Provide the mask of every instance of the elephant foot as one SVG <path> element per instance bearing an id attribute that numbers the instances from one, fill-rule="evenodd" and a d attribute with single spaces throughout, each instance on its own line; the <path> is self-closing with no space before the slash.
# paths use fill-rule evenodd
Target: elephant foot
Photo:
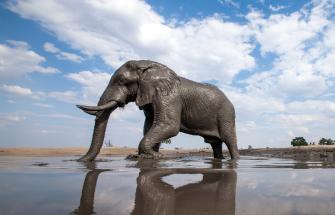
<path id="1" fill-rule="evenodd" d="M 226 159 L 222 156 L 218 157 L 214 157 L 213 159 L 217 161 L 222 161 L 220 160 Z"/>
<path id="2" fill-rule="evenodd" d="M 87 154 L 83 156 L 76 160 L 79 162 L 90 162 L 94 160 L 96 156 L 91 154 Z"/>
<path id="3" fill-rule="evenodd" d="M 160 159 L 165 157 L 162 154 L 157 152 L 152 152 L 154 153 L 145 153 L 128 155 L 126 158 L 127 159 L 133 160 L 136 159 L 134 160 L 147 159 Z"/>
<path id="4" fill-rule="evenodd" d="M 161 153 L 157 152 L 152 152 L 154 153 L 146 154 L 142 154 L 138 155 L 141 157 L 139 158 L 150 159 L 159 159 L 163 158 L 163 155 Z"/>

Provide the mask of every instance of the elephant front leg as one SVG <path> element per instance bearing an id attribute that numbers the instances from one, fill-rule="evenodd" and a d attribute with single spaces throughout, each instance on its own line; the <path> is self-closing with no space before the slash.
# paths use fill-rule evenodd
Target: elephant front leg
<path id="1" fill-rule="evenodd" d="M 159 124 L 161 125 L 156 125 L 152 126 L 142 139 L 140 142 L 139 147 L 138 154 L 139 152 L 140 157 L 149 158 L 159 158 L 163 156 L 158 152 L 159 148 L 159 144 L 164 140 L 175 136 L 177 135 L 179 131 L 179 126 L 177 125 L 165 124 Z"/>
<path id="2" fill-rule="evenodd" d="M 143 129 L 143 136 L 145 136 L 148 132 L 152 126 L 153 124 L 153 115 L 152 110 L 145 110 L 145 116 L 146 116 Z M 160 142 L 156 144 L 153 148 L 153 149 L 155 152 L 159 152 L 159 149 L 161 144 Z"/>

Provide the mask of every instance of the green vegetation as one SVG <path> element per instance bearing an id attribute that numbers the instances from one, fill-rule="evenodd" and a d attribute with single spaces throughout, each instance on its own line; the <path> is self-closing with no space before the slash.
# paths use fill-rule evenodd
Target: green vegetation
<path id="1" fill-rule="evenodd" d="M 296 137 L 291 141 L 291 145 L 294 146 L 307 146 L 308 144 L 306 140 L 305 141 L 304 137 Z M 320 139 L 318 144 L 321 145 L 335 145 L 335 140 L 330 139 L 332 138 L 325 139 L 327 138 L 322 138 Z M 313 142 L 308 145 L 315 145 L 315 143 Z"/>
<path id="2" fill-rule="evenodd" d="M 335 140 L 329 139 L 331 138 L 325 139 L 327 138 L 321 138 L 319 141 L 319 145 L 334 145 L 335 144 Z"/>
<path id="3" fill-rule="evenodd" d="M 171 144 L 171 139 L 166 139 L 162 141 L 161 142 L 161 143 L 170 144 Z"/>
<path id="4" fill-rule="evenodd" d="M 296 137 L 291 141 L 291 145 L 294 146 L 307 146 L 308 144 L 306 140 L 302 137 Z"/>

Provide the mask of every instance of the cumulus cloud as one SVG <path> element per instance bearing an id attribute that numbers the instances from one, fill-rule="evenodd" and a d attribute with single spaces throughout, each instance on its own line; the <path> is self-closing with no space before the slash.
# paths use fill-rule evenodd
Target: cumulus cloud
<path id="1" fill-rule="evenodd" d="M 41 100 L 50 98 L 69 103 L 88 103 L 92 104 L 96 103 L 98 97 L 102 94 L 108 83 L 111 77 L 111 74 L 103 72 L 82 71 L 77 73 L 68 73 L 65 77 L 79 84 L 81 89 L 78 91 L 71 90 L 57 91 L 33 91 L 32 89 L 24 87 L 17 85 L 3 85 L 2 90 L 6 92 L 15 96 L 23 96 L 28 97 L 34 99 Z M 46 107 L 52 107 L 42 103 L 34 103 L 35 106 Z"/>
<path id="2" fill-rule="evenodd" d="M 44 57 L 31 50 L 30 46 L 26 42 L 18 41 L 8 40 L 6 44 L 0 44 L 0 79 L 16 78 L 25 74 L 35 72 L 50 74 L 59 72 L 57 68 L 43 66 L 42 63 L 46 61 Z"/>
<path id="3" fill-rule="evenodd" d="M 94 100 L 95 99 L 102 94 L 103 90 L 105 89 L 111 77 L 111 74 L 102 72 L 80 71 L 82 72 L 74 73 L 69 73 L 66 77 L 78 83 L 82 86 L 82 95 L 83 99 L 90 101 Z"/>
<path id="4" fill-rule="evenodd" d="M 270 3 L 269 9 L 272 11 L 277 12 L 283 9 L 287 8 L 287 6 L 279 5 L 278 6 L 272 5 Z"/>
<path id="5" fill-rule="evenodd" d="M 251 142 L 257 146 L 288 145 L 292 135 L 305 135 L 313 140 L 330 133 L 335 121 L 334 111 L 335 45 L 335 22 L 331 17 L 334 6 L 333 0 L 312 1 L 293 13 L 281 13 L 282 6 L 270 6 L 277 13 L 268 15 L 253 9 L 246 15 L 244 24 L 228 20 L 217 14 L 200 19 L 181 20 L 169 21 L 152 9 L 147 2 L 134 0 L 114 1 L 80 1 L 81 11 L 76 10 L 77 3 L 65 1 L 57 1 L 13 0 L 6 5 L 9 9 L 25 18 L 36 21 L 62 41 L 87 56 L 99 56 L 109 65 L 116 68 L 129 59 L 150 59 L 159 61 L 169 66 L 179 74 L 198 81 L 217 80 L 219 86 L 235 104 L 237 115 L 240 145 L 248 146 Z M 44 93 L 48 96 L 73 102 L 75 98 L 85 99 L 92 104 L 102 92 L 111 76 L 106 73 L 86 71 L 71 73 L 65 76 L 81 85 L 81 92 L 68 91 Z M 63 51 L 47 42 L 43 48 L 52 53 L 59 54 Z M 124 115 L 115 115 L 122 123 L 122 119 L 131 120 Z M 243 78 L 237 76 L 242 71 L 249 71 Z M 256 63 L 268 62 L 267 69 Z M 16 44 L 15 46 L 27 48 L 24 44 Z M 128 112 L 135 113 L 135 105 Z M 58 16 L 53 16 L 53 11 L 59 11 Z M 135 115 L 128 114 L 137 119 Z"/>
<path id="6" fill-rule="evenodd" d="M 255 36 L 260 45 L 260 50 L 262 55 L 272 54 L 276 55 L 270 75 L 257 84 L 262 89 L 266 91 L 272 90 L 278 92 L 277 94 L 287 98 L 294 94 L 304 97 L 311 97 L 320 95 L 331 91 L 333 83 L 329 81 L 328 76 L 332 74 L 331 66 L 332 66 L 331 60 L 335 49 L 328 35 L 331 30 L 334 23 L 329 17 L 334 6 L 330 1 L 316 1 L 306 5 L 300 10 L 287 15 L 281 14 L 270 15 L 269 17 L 265 17 L 262 13 L 254 11 L 247 15 L 251 28 L 254 30 Z"/>
<path id="7" fill-rule="evenodd" d="M 247 26 L 236 23 L 226 21 L 217 14 L 202 20 L 193 19 L 184 23 L 174 24 L 170 23 L 152 9 L 146 2 L 134 0 L 116 1 L 94 1 L 78 2 L 81 6 L 80 12 L 72 13 L 78 9 L 74 2 L 62 1 L 51 1 L 43 2 L 30 0 L 28 1 L 9 1 L 8 8 L 24 17 L 37 21 L 53 33 L 61 40 L 71 45 L 72 48 L 79 49 L 84 54 L 101 56 L 105 62 L 115 68 L 119 66 L 125 61 L 129 59 L 149 58 L 162 62 L 175 69 L 181 73 L 197 80 L 205 80 L 217 79 L 221 82 L 230 82 L 234 76 L 243 70 L 250 69 L 256 65 L 251 53 L 254 47 L 249 43 L 250 35 Z M 59 11 L 59 16 L 49 16 L 54 11 Z"/>
<path id="8" fill-rule="evenodd" d="M 16 85 L 3 85 L 2 89 L 6 92 L 15 96 L 22 96 L 38 100 L 43 100 L 48 98 L 52 98 L 61 101 L 69 103 L 74 103 L 78 102 L 79 98 L 79 96 L 77 92 L 69 90 L 67 91 L 52 91 L 48 92 L 42 91 L 34 91 L 29 88 L 23 87 Z M 42 107 L 42 106 L 47 107 L 47 106 L 40 103 L 35 103 L 35 105 Z"/>
<path id="9" fill-rule="evenodd" d="M 239 3 L 233 0 L 218 0 L 219 3 L 225 6 L 227 6 L 225 5 L 231 6 L 235 8 L 240 8 L 240 7 Z"/>
<path id="10" fill-rule="evenodd" d="M 43 45 L 44 50 L 51 53 L 56 54 L 56 57 L 59 59 L 63 60 L 67 60 L 79 63 L 79 62 L 83 61 L 83 58 L 81 56 L 71 53 L 62 51 L 55 46 L 54 44 L 47 42 Z"/>
<path id="11" fill-rule="evenodd" d="M 33 93 L 31 89 L 22 87 L 15 85 L 3 85 L 3 87 L 2 87 L 4 91 L 18 95 L 25 96 L 31 96 Z"/>

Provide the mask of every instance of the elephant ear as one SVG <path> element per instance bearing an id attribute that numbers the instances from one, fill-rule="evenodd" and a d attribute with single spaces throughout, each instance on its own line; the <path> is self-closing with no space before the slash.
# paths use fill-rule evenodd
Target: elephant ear
<path id="1" fill-rule="evenodd" d="M 139 77 L 138 88 L 136 100 L 136 104 L 140 107 L 153 102 L 154 96 L 166 96 L 170 94 L 173 90 L 180 82 L 179 78 L 176 73 L 167 67 L 163 65 L 157 64 L 152 64 L 145 68 Z"/>

